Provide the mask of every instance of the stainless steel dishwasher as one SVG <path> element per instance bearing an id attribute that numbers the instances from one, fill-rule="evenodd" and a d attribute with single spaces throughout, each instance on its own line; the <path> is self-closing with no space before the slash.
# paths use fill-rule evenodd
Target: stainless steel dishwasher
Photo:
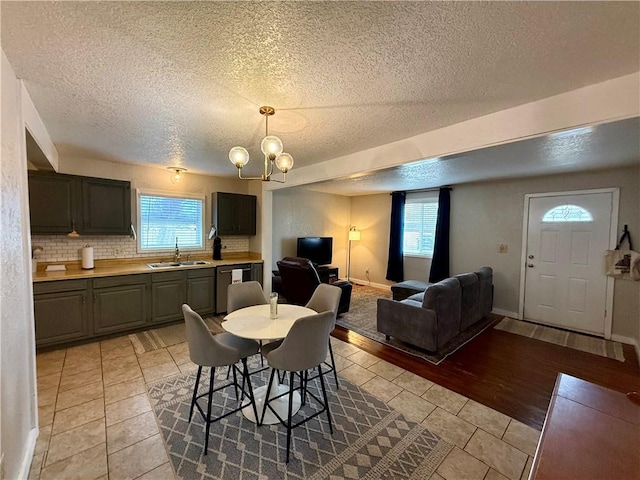
<path id="1" fill-rule="evenodd" d="M 237 269 L 241 269 L 243 282 L 252 280 L 251 263 L 245 263 L 243 264 L 236 264 L 221 266 L 217 267 L 216 272 L 216 314 L 223 313 L 227 311 L 227 290 L 229 284 L 230 286 L 232 279 L 232 270 Z"/>

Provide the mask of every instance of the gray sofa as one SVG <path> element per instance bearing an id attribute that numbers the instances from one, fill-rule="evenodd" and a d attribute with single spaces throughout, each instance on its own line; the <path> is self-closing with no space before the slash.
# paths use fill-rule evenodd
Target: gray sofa
<path id="1" fill-rule="evenodd" d="M 378 299 L 377 306 L 377 330 L 385 334 L 387 338 L 392 337 L 432 352 L 437 350 L 463 331 L 470 327 L 491 312 L 493 295 L 492 272 L 491 267 L 483 267 L 476 272 L 460 274 L 433 284 L 426 284 L 426 289 L 422 292 L 416 293 L 402 300 Z"/>

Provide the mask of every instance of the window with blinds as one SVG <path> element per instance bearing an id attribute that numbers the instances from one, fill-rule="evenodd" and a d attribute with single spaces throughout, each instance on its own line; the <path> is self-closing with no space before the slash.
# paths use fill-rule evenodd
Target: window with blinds
<path id="1" fill-rule="evenodd" d="M 177 241 L 180 249 L 204 249 L 204 197 L 183 197 L 160 194 L 147 194 L 139 192 L 138 197 L 139 237 L 141 251 L 162 250 L 174 249 Z"/>
<path id="2" fill-rule="evenodd" d="M 438 201 L 437 192 L 422 192 L 414 194 L 407 194 L 405 205 L 404 220 L 404 232 L 403 245 L 404 255 L 413 256 L 432 257 L 433 253 L 438 209 Z"/>

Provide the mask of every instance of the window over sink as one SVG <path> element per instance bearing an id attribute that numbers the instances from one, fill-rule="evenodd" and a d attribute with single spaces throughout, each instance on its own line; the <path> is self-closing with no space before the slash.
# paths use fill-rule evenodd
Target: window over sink
<path id="1" fill-rule="evenodd" d="M 198 195 L 168 193 L 137 189 L 138 237 L 138 252 L 166 252 L 175 250 L 177 237 L 179 249 L 183 251 L 204 249 L 205 244 L 204 231 L 205 197 Z"/>

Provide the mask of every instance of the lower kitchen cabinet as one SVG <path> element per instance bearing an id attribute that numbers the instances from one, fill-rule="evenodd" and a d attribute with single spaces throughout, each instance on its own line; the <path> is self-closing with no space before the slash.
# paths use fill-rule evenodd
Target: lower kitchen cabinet
<path id="1" fill-rule="evenodd" d="M 162 272 L 152 274 L 152 306 L 151 323 L 158 323 L 182 319 L 183 317 L 181 306 L 186 302 L 186 271 L 178 270 L 180 271 Z"/>
<path id="2" fill-rule="evenodd" d="M 148 275 L 130 275 L 126 276 L 108 277 L 93 280 L 93 334 L 99 334 L 111 333 L 144 326 L 147 322 L 148 313 L 147 304 Z"/>
<path id="3" fill-rule="evenodd" d="M 75 280 L 71 281 L 58 281 L 34 285 L 34 306 L 36 343 L 38 347 L 52 345 L 59 343 L 83 339 L 90 335 L 90 329 L 88 300 L 88 282 L 84 280 Z"/>
<path id="4" fill-rule="evenodd" d="M 256 280 L 262 282 L 262 263 L 245 263 L 226 266 L 113 276 L 88 279 L 59 280 L 34 283 L 34 304 L 36 343 L 37 347 L 47 347 L 90 339 L 110 334 L 124 333 L 145 328 L 153 328 L 159 324 L 182 320 L 182 304 L 187 303 L 202 316 L 226 311 L 227 287 L 231 282 L 231 271 L 239 267 L 243 272 L 243 281 Z"/>
<path id="5" fill-rule="evenodd" d="M 215 313 L 214 293 L 215 277 L 215 269 L 212 268 L 187 271 L 187 302 L 191 308 L 202 316 L 209 315 Z"/>

